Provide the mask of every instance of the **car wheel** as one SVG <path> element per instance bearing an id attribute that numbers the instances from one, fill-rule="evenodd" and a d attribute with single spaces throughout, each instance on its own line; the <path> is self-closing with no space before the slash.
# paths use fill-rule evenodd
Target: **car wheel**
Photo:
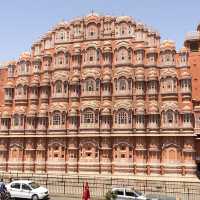
<path id="1" fill-rule="evenodd" d="M 33 195 L 32 198 L 32 200 L 39 200 L 39 199 L 38 195 Z"/>

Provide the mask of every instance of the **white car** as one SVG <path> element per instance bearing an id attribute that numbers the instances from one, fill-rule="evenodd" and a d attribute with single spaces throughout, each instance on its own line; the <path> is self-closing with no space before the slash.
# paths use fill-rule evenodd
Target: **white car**
<path id="1" fill-rule="evenodd" d="M 30 199 L 35 200 L 44 199 L 48 198 L 49 194 L 47 189 L 38 185 L 38 184 L 32 181 L 26 180 L 16 180 L 6 185 L 7 190 L 10 192 L 11 198 L 19 198 Z"/>
<path id="2" fill-rule="evenodd" d="M 116 199 L 114 200 L 150 200 L 150 199 L 144 196 L 141 192 L 128 188 L 113 188 L 112 191 L 116 196 Z"/>

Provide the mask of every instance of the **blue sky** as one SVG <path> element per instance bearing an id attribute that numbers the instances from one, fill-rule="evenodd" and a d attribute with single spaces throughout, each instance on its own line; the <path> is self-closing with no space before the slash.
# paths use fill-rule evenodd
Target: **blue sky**
<path id="1" fill-rule="evenodd" d="M 128 15 L 133 16 L 133 18 L 153 27 L 160 32 L 162 39 L 171 39 L 176 41 L 177 49 L 180 49 L 183 43 L 185 34 L 186 32 L 195 30 L 197 25 L 200 20 L 200 0 L 71 0 L 5 0 L 0 2 L 0 62 L 18 58 L 19 54 L 30 49 L 32 42 L 36 40 L 41 35 L 49 30 L 54 25 L 63 19 L 68 20 L 72 19 L 78 16 L 83 16 L 89 13 L 93 10 L 101 14 L 120 15 Z"/>

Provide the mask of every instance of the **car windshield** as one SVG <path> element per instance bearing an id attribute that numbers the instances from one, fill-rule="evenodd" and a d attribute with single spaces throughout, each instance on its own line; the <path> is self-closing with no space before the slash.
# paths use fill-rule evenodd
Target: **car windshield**
<path id="1" fill-rule="evenodd" d="M 35 189 L 40 187 L 39 184 L 35 183 L 36 182 L 32 182 L 28 184 L 32 187 L 31 188 Z"/>
<path id="2" fill-rule="evenodd" d="M 135 194 L 136 192 L 139 196 L 143 195 L 142 192 L 135 190 Z"/>

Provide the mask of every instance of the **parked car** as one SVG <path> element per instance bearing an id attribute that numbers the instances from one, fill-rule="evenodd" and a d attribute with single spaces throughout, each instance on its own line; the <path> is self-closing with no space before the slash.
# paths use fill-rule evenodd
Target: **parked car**
<path id="1" fill-rule="evenodd" d="M 43 199 L 47 199 L 49 195 L 48 190 L 44 187 L 39 186 L 38 184 L 32 181 L 26 180 L 16 180 L 6 185 L 7 190 L 10 192 L 11 198 L 21 198 L 35 200 Z"/>
<path id="2" fill-rule="evenodd" d="M 4 182 L 2 182 L 4 181 L 0 182 L 0 200 L 10 200 L 11 198 L 11 196 L 9 192 L 8 192 Z"/>
<path id="3" fill-rule="evenodd" d="M 115 200 L 152 200 L 144 196 L 141 192 L 134 190 L 130 188 L 113 188 L 112 191 L 116 196 Z"/>

